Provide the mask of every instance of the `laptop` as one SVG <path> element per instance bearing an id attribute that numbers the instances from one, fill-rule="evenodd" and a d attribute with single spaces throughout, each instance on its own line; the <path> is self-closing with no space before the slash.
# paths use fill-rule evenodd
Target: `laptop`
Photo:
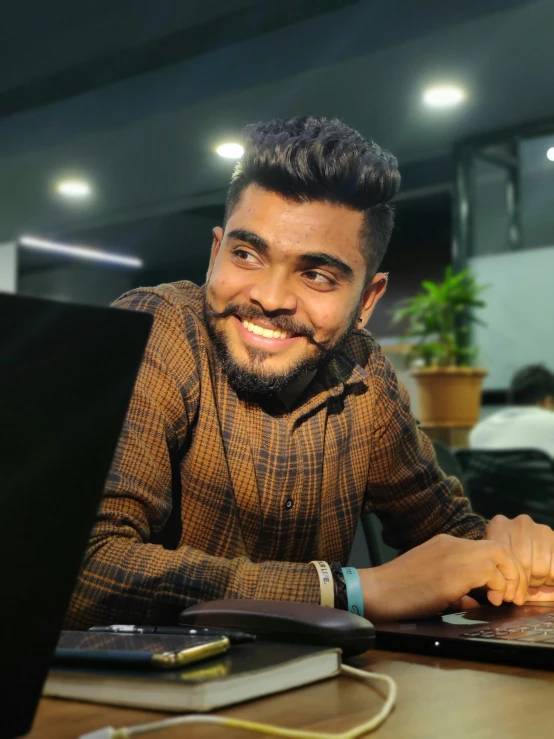
<path id="1" fill-rule="evenodd" d="M 427 619 L 402 621 L 376 626 L 376 649 L 437 655 L 472 660 L 546 669 L 554 669 L 554 602 L 546 603 L 518 606 L 507 604 L 497 607 L 485 605 L 464 612 L 443 614 Z"/>
<path id="2" fill-rule="evenodd" d="M 2 708 L 0 735 L 9 737 L 22 735 L 30 730 L 41 692 L 76 580 L 153 320 L 150 315 L 116 309 L 80 306 L 0 293 L 0 692 Z"/>

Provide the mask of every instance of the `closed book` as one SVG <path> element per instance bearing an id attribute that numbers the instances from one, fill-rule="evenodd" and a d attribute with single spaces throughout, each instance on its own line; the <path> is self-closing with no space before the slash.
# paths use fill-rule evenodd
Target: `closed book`
<path id="1" fill-rule="evenodd" d="M 201 662 L 182 670 L 147 671 L 141 670 L 54 666 L 50 672 L 43 690 L 44 696 L 147 709 L 178 712 L 195 711 L 203 712 L 287 690 L 337 675 L 340 671 L 341 653 L 340 649 L 258 641 L 253 643 L 234 645 L 226 655 Z"/>

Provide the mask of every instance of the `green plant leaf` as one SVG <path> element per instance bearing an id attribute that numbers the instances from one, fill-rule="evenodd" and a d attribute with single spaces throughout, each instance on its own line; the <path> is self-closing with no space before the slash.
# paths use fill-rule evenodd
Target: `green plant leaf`
<path id="1" fill-rule="evenodd" d="M 450 265 L 445 270 L 444 280 L 440 284 L 425 279 L 421 284 L 421 291 L 412 297 L 398 302 L 391 314 L 393 323 L 406 322 L 405 338 L 419 340 L 410 348 L 410 355 L 424 360 L 427 365 L 447 365 L 466 364 L 476 353 L 470 345 L 469 324 L 485 325 L 474 313 L 486 305 L 480 296 L 485 287 L 477 284 L 473 276 L 467 268 L 455 274 Z"/>

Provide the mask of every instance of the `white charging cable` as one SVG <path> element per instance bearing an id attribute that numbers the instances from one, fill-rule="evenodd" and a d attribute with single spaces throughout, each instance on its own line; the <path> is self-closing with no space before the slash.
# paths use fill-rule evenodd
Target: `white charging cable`
<path id="1" fill-rule="evenodd" d="M 143 734 L 175 726 L 197 723 L 212 724 L 236 728 L 289 739 L 356 739 L 374 730 L 383 723 L 390 714 L 395 704 L 397 695 L 397 684 L 389 675 L 368 672 L 342 664 L 340 669 L 342 674 L 362 679 L 387 683 L 388 693 L 385 701 L 381 709 L 372 719 L 345 732 L 335 734 L 314 732 L 292 729 L 240 719 L 201 714 L 189 714 L 131 727 L 122 727 L 117 729 L 113 727 L 106 727 L 80 736 L 79 739 L 127 739 L 132 736 Z"/>

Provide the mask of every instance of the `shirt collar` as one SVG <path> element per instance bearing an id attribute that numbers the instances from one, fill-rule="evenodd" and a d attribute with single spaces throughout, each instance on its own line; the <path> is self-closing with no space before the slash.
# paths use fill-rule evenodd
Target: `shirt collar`
<path id="1" fill-rule="evenodd" d="M 326 365 L 320 369 L 312 382 L 305 392 L 300 402 L 290 413 L 290 423 L 297 423 L 304 417 L 315 412 L 319 408 L 327 403 L 330 398 L 337 397 L 344 393 L 346 387 L 358 383 L 366 384 L 369 376 L 367 371 L 356 362 L 343 350 Z"/>

